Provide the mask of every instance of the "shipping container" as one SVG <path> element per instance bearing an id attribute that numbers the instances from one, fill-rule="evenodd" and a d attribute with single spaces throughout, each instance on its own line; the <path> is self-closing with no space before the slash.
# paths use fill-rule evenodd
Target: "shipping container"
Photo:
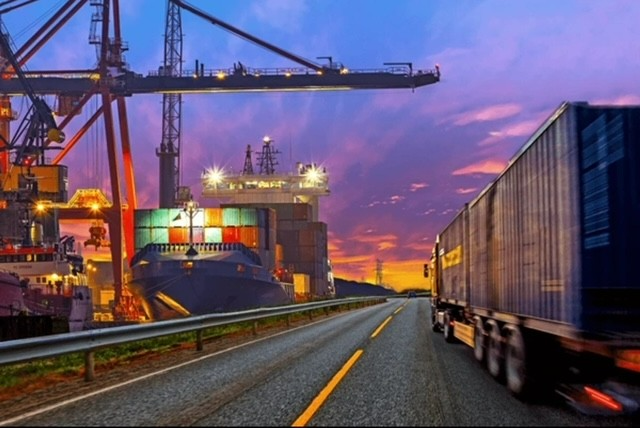
<path id="1" fill-rule="evenodd" d="M 300 273 L 293 273 L 294 287 L 294 291 L 297 293 L 311 293 L 310 277 L 308 274 Z"/>
<path id="2" fill-rule="evenodd" d="M 159 243 L 163 244 L 165 243 L 169 243 L 169 232 L 167 227 L 160 227 L 158 228 L 152 228 L 151 231 L 151 242 L 154 243 Z"/>
<path id="3" fill-rule="evenodd" d="M 448 226 L 437 236 L 429 269 L 432 286 L 432 324 L 434 331 L 443 331 L 446 341 L 459 340 L 474 348 L 474 354 L 496 378 L 506 377 L 507 386 L 515 396 L 525 397 L 543 383 L 560 384 L 572 403 L 582 403 L 583 395 L 576 394 L 577 383 L 589 383 L 601 393 L 600 382 L 617 378 L 622 368 L 640 372 L 640 284 L 633 270 L 634 262 L 640 252 L 640 202 L 640 107 L 592 106 L 585 103 L 563 103 L 533 135 L 511 160 L 505 170 L 459 212 Z M 620 396 L 612 399 L 619 412 L 640 404 L 640 384 L 620 386 Z"/>
<path id="4" fill-rule="evenodd" d="M 209 227 L 222 227 L 224 222 L 223 223 L 223 218 L 222 214 L 224 209 L 217 207 L 214 208 L 204 208 L 204 226 L 208 228 Z"/>
<path id="5" fill-rule="evenodd" d="M 258 209 L 255 208 L 243 207 L 240 210 L 240 226 L 258 226 Z"/>
<path id="6" fill-rule="evenodd" d="M 241 227 L 235 227 L 231 226 L 229 227 L 224 227 L 222 230 L 222 239 L 223 243 L 237 243 L 241 242 Z"/>
<path id="7" fill-rule="evenodd" d="M 152 226 L 151 221 L 151 210 L 145 209 L 136 209 L 134 212 L 134 228 L 148 228 Z"/>
<path id="8" fill-rule="evenodd" d="M 222 227 L 205 227 L 204 230 L 204 241 L 207 243 L 221 243 L 223 242 L 222 235 Z"/>
<path id="9" fill-rule="evenodd" d="M 151 227 L 166 228 L 170 226 L 170 209 L 166 208 L 160 208 L 156 209 L 150 210 L 151 220 Z"/>
<path id="10" fill-rule="evenodd" d="M 169 239 L 169 243 L 174 243 L 178 244 L 181 243 L 188 243 L 188 229 L 183 227 L 171 227 L 168 229 Z"/>
<path id="11" fill-rule="evenodd" d="M 294 204 L 293 203 L 292 218 L 294 220 L 300 220 L 311 221 L 313 217 L 312 214 L 312 206 L 307 203 L 298 203 Z"/>
<path id="12" fill-rule="evenodd" d="M 264 240 L 260 246 L 260 236 L 262 236 L 260 229 L 255 226 L 243 226 L 238 229 L 240 229 L 240 242 L 246 246 L 250 248 L 264 248 Z"/>
<path id="13" fill-rule="evenodd" d="M 240 208 L 230 207 L 225 207 L 222 212 L 223 222 L 223 227 L 234 226 L 241 226 Z"/>

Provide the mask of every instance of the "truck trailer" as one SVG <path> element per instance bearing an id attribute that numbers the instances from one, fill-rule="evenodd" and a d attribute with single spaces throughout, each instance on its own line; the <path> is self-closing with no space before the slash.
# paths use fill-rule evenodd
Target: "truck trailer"
<path id="1" fill-rule="evenodd" d="M 452 221 L 437 236 L 425 274 L 431 286 L 431 324 L 434 332 L 442 332 L 447 343 L 461 341 L 472 348 L 475 359 L 497 380 L 504 383 L 512 394 L 523 400 L 536 399 L 545 394 L 559 394 L 582 412 L 637 414 L 640 406 L 640 277 L 633 266 L 640 261 L 640 106 L 591 105 L 585 102 L 563 102 L 519 150 L 501 173 L 457 213 Z"/>

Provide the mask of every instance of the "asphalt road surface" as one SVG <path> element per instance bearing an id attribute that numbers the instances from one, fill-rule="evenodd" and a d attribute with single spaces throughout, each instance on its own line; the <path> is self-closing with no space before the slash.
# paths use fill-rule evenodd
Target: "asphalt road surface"
<path id="1" fill-rule="evenodd" d="M 0 425 L 27 426 L 429 426 L 632 426 L 632 420 L 582 415 L 557 400 L 543 400 L 534 404 L 520 402 L 480 367 L 473 357 L 472 350 L 463 344 L 447 344 L 441 334 L 431 332 L 428 298 L 392 298 L 386 303 L 315 319 L 309 324 L 221 351 L 197 354 L 179 365 L 138 376 L 134 373 L 109 387 L 64 397 L 10 417 L 0 415 Z"/>

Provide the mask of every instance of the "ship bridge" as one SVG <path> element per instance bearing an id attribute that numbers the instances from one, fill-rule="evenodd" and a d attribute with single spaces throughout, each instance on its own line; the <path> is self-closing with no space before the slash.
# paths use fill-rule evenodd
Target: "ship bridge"
<path id="1" fill-rule="evenodd" d="M 259 171 L 254 174 L 251 159 L 251 145 L 248 146 L 243 170 L 241 174 L 226 174 L 224 170 L 215 168 L 207 170 L 202 174 L 203 197 L 225 200 L 232 204 L 267 204 L 290 203 L 306 203 L 312 206 L 313 221 L 318 221 L 319 197 L 326 196 L 330 194 L 326 169 L 314 163 L 305 164 L 298 162 L 295 171 L 290 173 L 276 173 L 275 168 L 277 161 L 275 154 L 280 153 L 273 149 L 273 141 L 269 137 L 265 137 L 262 151 L 258 158 Z"/>

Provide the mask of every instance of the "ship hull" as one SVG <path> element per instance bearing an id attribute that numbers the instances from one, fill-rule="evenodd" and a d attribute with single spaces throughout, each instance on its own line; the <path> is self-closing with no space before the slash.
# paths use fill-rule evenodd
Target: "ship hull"
<path id="1" fill-rule="evenodd" d="M 0 316 L 9 316 L 16 315 L 25 309 L 22 292 L 22 289 L 17 278 L 9 273 L 0 271 Z"/>
<path id="2" fill-rule="evenodd" d="M 31 315 L 67 318 L 69 322 L 69 331 L 73 332 L 88 329 L 93 320 L 93 306 L 91 292 L 90 288 L 86 285 L 77 285 L 70 288 L 66 294 L 55 294 L 36 288 L 26 289 L 23 296 L 24 305 Z"/>
<path id="3" fill-rule="evenodd" d="M 286 286 L 275 279 L 262 267 L 235 261 L 208 260 L 184 258 L 159 260 L 135 265 L 131 267 L 132 278 L 127 284 L 129 289 L 141 299 L 148 316 L 154 320 L 159 320 L 185 316 L 238 311 L 262 307 L 283 305 L 292 303 L 292 297 Z"/>

